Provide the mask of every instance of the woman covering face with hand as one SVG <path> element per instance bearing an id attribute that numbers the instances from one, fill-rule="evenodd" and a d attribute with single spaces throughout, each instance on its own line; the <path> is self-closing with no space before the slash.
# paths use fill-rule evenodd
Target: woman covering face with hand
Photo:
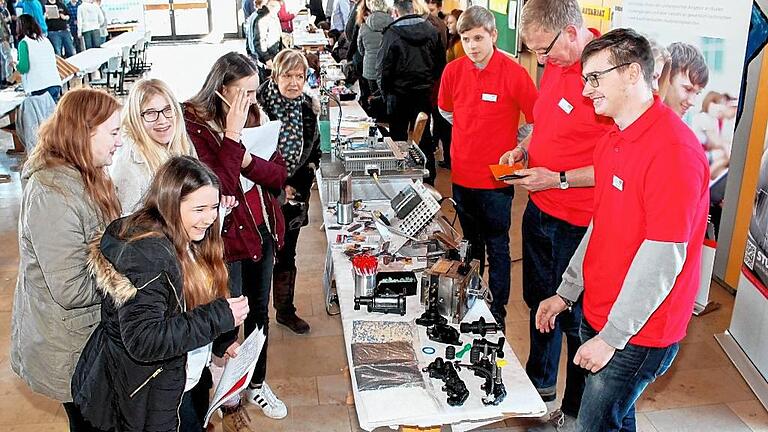
<path id="1" fill-rule="evenodd" d="M 275 252 L 283 244 L 284 222 L 277 199 L 283 188 L 287 176 L 284 159 L 276 150 L 267 161 L 249 153 L 241 142 L 244 128 L 258 126 L 269 120 L 256 103 L 256 93 L 259 86 L 257 67 L 251 59 L 239 53 L 231 52 L 218 59 L 214 64 L 201 90 L 185 104 L 185 118 L 189 135 L 201 160 L 221 178 L 223 194 L 233 196 L 240 203 L 224 220 L 223 233 L 225 255 L 230 271 L 230 290 L 235 295 L 243 294 L 248 298 L 251 314 L 244 324 L 244 333 L 246 337 L 257 328 L 262 329 L 267 338 L 245 397 L 259 406 L 269 418 L 282 418 L 287 415 L 287 407 L 274 394 L 265 382 L 267 361 L 267 344 L 269 340 L 268 308 Z M 225 410 L 224 422 L 247 422 L 243 409 L 233 402 L 230 410 Z M 213 353 L 222 357 L 224 350 L 216 349 Z M 234 342 L 238 334 L 233 333 L 229 341 Z"/>
<path id="2" fill-rule="evenodd" d="M 132 213 L 139 207 L 141 199 L 147 191 L 154 175 L 161 165 L 171 157 L 185 155 L 196 156 L 194 148 L 188 138 L 181 107 L 166 83 L 157 79 L 142 79 L 135 83 L 127 97 L 122 119 L 123 141 L 124 146 L 118 153 L 111 168 L 111 176 L 115 184 L 124 215 Z"/>
<path id="3" fill-rule="evenodd" d="M 227 272 L 223 259 L 223 245 L 219 231 L 218 209 L 220 200 L 219 181 L 211 171 L 196 159 L 185 156 L 172 158 L 159 169 L 139 210 L 110 224 L 101 239 L 93 245 L 90 254 L 90 267 L 104 296 L 102 303 L 102 321 L 89 340 L 77 365 L 72 386 L 73 398 L 86 420 L 102 430 L 131 431 L 176 431 L 185 425 L 179 414 L 189 412 L 190 397 L 184 391 L 194 386 L 202 372 L 202 367 L 193 367 L 190 351 L 201 351 L 209 358 L 213 340 L 243 322 L 248 313 L 247 300 L 241 297 L 228 299 Z"/>
<path id="4" fill-rule="evenodd" d="M 96 288 L 96 279 L 88 269 L 88 243 L 98 236 L 111 221 L 120 215 L 120 206 L 105 168 L 112 163 L 113 154 L 120 145 L 120 105 L 116 99 L 104 92 L 90 89 L 70 90 L 59 103 L 53 116 L 40 127 L 38 144 L 25 164 L 22 176 L 23 191 L 19 223 L 19 269 L 13 304 L 10 361 L 13 370 L 35 391 L 63 403 L 70 422 L 70 431 L 91 431 L 72 402 L 70 382 L 77 360 L 89 336 L 100 320 L 101 297 Z"/>

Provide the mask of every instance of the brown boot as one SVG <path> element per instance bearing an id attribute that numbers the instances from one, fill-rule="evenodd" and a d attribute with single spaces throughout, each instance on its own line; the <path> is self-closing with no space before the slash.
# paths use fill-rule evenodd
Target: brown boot
<path id="1" fill-rule="evenodd" d="M 230 408 L 222 407 L 223 418 L 222 423 L 224 432 L 255 432 L 250 426 L 251 419 L 249 415 L 242 403 L 236 407 Z"/>
<path id="2" fill-rule="evenodd" d="M 276 311 L 276 321 L 285 326 L 295 333 L 300 334 L 304 334 L 310 331 L 310 327 L 308 323 L 296 315 L 296 309 L 293 303 L 294 297 L 296 270 L 275 272 L 273 276 L 273 305 Z"/>

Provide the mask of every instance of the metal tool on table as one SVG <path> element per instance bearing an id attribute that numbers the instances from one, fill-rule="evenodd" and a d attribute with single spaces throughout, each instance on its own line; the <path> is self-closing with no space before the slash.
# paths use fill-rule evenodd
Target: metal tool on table
<path id="1" fill-rule="evenodd" d="M 503 347 L 506 339 L 502 337 L 496 342 L 491 342 L 486 339 L 480 339 L 473 341 L 472 347 L 470 353 L 470 364 L 464 364 L 457 362 L 455 364 L 456 369 L 459 370 L 464 367 L 473 371 L 474 375 L 485 379 L 485 383 L 481 385 L 481 390 L 485 391 L 486 395 L 482 399 L 483 405 L 498 405 L 503 401 L 507 394 L 502 378 L 501 367 L 496 358 L 504 358 Z"/>
<path id="2" fill-rule="evenodd" d="M 426 367 L 421 370 L 427 372 L 430 378 L 438 379 L 444 382 L 442 389 L 447 394 L 447 398 L 446 402 L 451 406 L 462 406 L 469 396 L 469 392 L 465 384 L 458 375 L 457 370 L 452 362 L 445 361 L 440 357 L 438 357 Z"/>
<path id="3" fill-rule="evenodd" d="M 339 179 L 339 197 L 336 208 L 337 223 L 341 225 L 348 225 L 352 223 L 354 218 L 354 206 L 352 196 L 352 180 L 351 173 L 347 173 Z"/>
<path id="4" fill-rule="evenodd" d="M 468 322 L 464 322 L 460 324 L 460 329 L 461 333 L 469 333 L 478 334 L 482 337 L 489 333 L 494 334 L 502 330 L 502 326 L 494 322 L 486 322 L 484 318 L 480 317 L 479 319 L 470 323 Z"/>
<path id="5" fill-rule="evenodd" d="M 422 302 L 425 306 L 436 305 L 438 313 L 454 324 L 459 324 L 478 298 L 487 299 L 491 295 L 479 273 L 479 260 L 472 260 L 468 263 L 460 261 L 443 258 L 425 272 L 425 276 L 422 281 L 427 283 L 428 289 L 422 289 Z"/>
<path id="6" fill-rule="evenodd" d="M 398 314 L 402 316 L 406 314 L 406 297 L 402 295 L 376 295 L 372 296 L 355 297 L 354 301 L 354 309 L 359 310 L 364 305 L 366 306 L 368 312 L 372 312 L 388 314 L 389 313 Z"/>
<path id="7" fill-rule="evenodd" d="M 355 298 L 364 297 L 370 297 L 374 295 L 376 290 L 376 284 L 378 269 L 378 261 L 376 257 L 368 254 L 360 254 L 352 258 L 352 262 L 354 281 L 354 292 Z"/>

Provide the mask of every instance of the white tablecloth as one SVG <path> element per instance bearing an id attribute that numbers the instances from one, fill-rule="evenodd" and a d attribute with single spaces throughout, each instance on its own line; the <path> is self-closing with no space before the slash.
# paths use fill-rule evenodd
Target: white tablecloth
<path id="1" fill-rule="evenodd" d="M 504 347 L 506 365 L 502 369 L 503 382 L 508 395 L 499 406 L 484 406 L 480 400 L 484 393 L 479 387 L 484 381 L 465 368 L 459 373 L 471 393 L 462 407 L 452 407 L 446 404 L 446 394 L 440 390 L 443 381 L 431 379 L 425 374 L 426 389 L 417 388 L 395 388 L 371 391 L 359 391 L 354 371 L 351 348 L 353 320 L 380 321 L 411 321 L 420 316 L 423 311 L 418 295 L 407 297 L 407 312 L 405 316 L 386 314 L 369 313 L 364 309 L 354 311 L 354 283 L 352 275 L 351 263 L 343 252 L 343 245 L 334 245 L 337 234 L 346 234 L 346 230 L 325 230 L 329 246 L 328 274 L 335 278 L 356 410 L 361 428 L 368 430 L 383 426 L 399 426 L 403 425 L 425 427 L 447 424 L 451 424 L 455 431 L 469 430 L 506 417 L 538 417 L 544 415 L 546 407 L 508 343 Z M 417 326 L 418 340 L 413 341 L 420 368 L 425 367 L 438 356 L 444 357 L 445 345 L 428 340 L 425 327 Z M 477 301 L 465 318 L 468 323 L 482 316 L 489 320 L 493 319 L 485 302 Z M 336 225 L 336 217 L 329 209 L 323 209 L 325 226 Z M 365 208 L 383 210 L 389 205 L 385 202 L 367 202 Z M 424 346 L 431 346 L 437 349 L 435 355 L 426 355 L 420 350 Z M 470 343 L 477 335 L 461 334 L 461 344 Z M 494 342 L 501 334 L 486 336 Z M 424 267 L 415 260 L 413 265 Z"/>
<path id="2" fill-rule="evenodd" d="M 106 42 L 101 45 L 102 48 L 110 49 L 114 49 L 121 53 L 123 47 L 133 47 L 145 34 L 143 30 L 136 30 L 123 33 L 113 38 Z"/>
<path id="3" fill-rule="evenodd" d="M 6 116 L 20 105 L 24 100 L 27 96 L 22 92 L 17 92 L 12 89 L 13 88 L 10 88 L 0 91 L 0 118 Z"/>
<path id="4" fill-rule="evenodd" d="M 104 64 L 108 62 L 111 58 L 122 56 L 121 50 L 117 50 L 114 48 L 91 48 L 74 55 L 74 56 L 67 58 L 66 61 L 79 69 L 81 73 L 91 73 L 97 71 Z"/>

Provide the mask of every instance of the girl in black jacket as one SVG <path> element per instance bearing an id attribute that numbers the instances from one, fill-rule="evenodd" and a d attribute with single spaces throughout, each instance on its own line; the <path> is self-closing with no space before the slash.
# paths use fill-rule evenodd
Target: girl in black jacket
<path id="1" fill-rule="evenodd" d="M 222 333 L 233 329 L 243 321 L 249 310 L 246 298 L 227 299 L 227 273 L 223 258 L 223 244 L 219 231 L 219 183 L 217 177 L 198 160 L 185 156 L 172 158 L 159 169 L 140 210 L 109 225 L 101 239 L 91 245 L 89 268 L 96 276 L 98 289 L 104 293 L 101 322 L 90 338 L 80 358 L 72 382 L 72 394 L 84 417 L 98 429 L 122 431 L 169 431 L 202 429 L 202 425 L 186 426 L 196 421 L 194 414 L 181 419 L 179 413 L 195 412 L 188 407 L 191 402 L 188 391 L 196 382 L 203 368 L 195 367 L 186 353 L 204 350 Z"/>

